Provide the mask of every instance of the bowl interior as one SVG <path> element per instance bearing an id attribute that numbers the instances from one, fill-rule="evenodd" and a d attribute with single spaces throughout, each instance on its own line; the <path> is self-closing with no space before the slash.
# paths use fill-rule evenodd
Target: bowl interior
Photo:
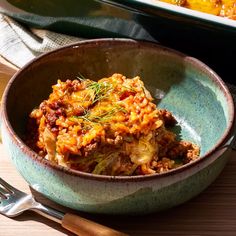
<path id="1" fill-rule="evenodd" d="M 24 139 L 27 118 L 32 109 L 37 106 L 45 99 L 46 99 L 51 91 L 51 86 L 59 80 L 74 79 L 80 74 L 88 78 L 95 80 L 112 75 L 114 73 L 121 73 L 129 77 L 140 76 L 149 90 L 155 98 L 155 102 L 159 107 L 166 108 L 174 114 L 178 121 L 174 130 L 179 138 L 194 142 L 201 146 L 201 156 L 209 152 L 222 137 L 230 122 L 230 113 L 224 85 L 216 82 L 216 75 L 208 68 L 197 60 L 161 47 L 155 44 L 137 42 L 130 40 L 90 40 L 76 45 L 63 48 L 43 56 L 34 61 L 21 70 L 11 82 L 6 95 L 6 110 L 9 121 L 13 129 L 20 138 Z M 163 99 L 158 99 L 163 95 Z"/>

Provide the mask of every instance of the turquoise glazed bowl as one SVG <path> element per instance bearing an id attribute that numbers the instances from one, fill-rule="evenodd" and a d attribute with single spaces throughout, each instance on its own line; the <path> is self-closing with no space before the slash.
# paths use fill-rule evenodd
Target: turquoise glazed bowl
<path id="1" fill-rule="evenodd" d="M 88 212 L 114 214 L 142 214 L 166 209 L 180 204 L 197 195 L 213 182 L 225 166 L 230 149 L 234 116 L 233 100 L 227 88 L 220 78 L 206 65 L 193 58 L 156 44 L 125 39 L 101 39 L 85 41 L 59 49 L 43 55 L 31 62 L 13 76 L 4 93 L 2 107 L 2 132 L 3 142 L 9 152 L 13 162 L 20 173 L 32 188 L 54 201 L 65 206 L 75 209 Z M 162 99 L 158 101 L 157 105 L 172 112 L 179 122 L 174 130 L 181 139 L 193 141 L 201 146 L 201 157 L 196 161 L 166 173 L 143 176 L 104 176 L 86 173 L 69 169 L 53 164 L 39 156 L 22 142 L 25 135 L 27 117 L 32 109 L 37 106 L 42 100 L 47 98 L 51 90 L 51 86 L 59 79 L 63 80 L 76 78 L 79 72 L 88 78 L 96 79 L 111 75 L 117 71 L 129 77 L 140 75 L 146 85 L 154 96 L 165 95 Z"/>

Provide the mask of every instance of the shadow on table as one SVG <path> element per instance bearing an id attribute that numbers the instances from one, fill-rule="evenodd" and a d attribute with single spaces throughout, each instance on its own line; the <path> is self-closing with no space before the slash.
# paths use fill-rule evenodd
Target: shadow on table
<path id="1" fill-rule="evenodd" d="M 135 236 L 162 235 L 222 235 L 224 230 L 224 235 L 234 235 L 233 232 L 236 232 L 235 218 L 236 206 L 236 191 L 235 184 L 236 174 L 235 170 L 236 166 L 236 162 L 232 158 L 219 178 L 205 191 L 197 197 L 182 205 L 166 211 L 147 215 L 137 216 L 116 216 L 95 214 L 91 214 L 75 211 L 59 205 L 47 199 L 31 188 L 31 190 L 36 199 L 40 202 L 65 212 L 74 213 L 86 218 L 107 226 Z M 63 232 L 68 233 L 55 223 L 41 218 L 40 221 L 47 224 L 56 229 Z M 32 219 L 32 214 L 27 214 L 19 220 L 28 220 Z"/>
<path id="2" fill-rule="evenodd" d="M 43 224 L 45 224 L 52 228 L 53 228 L 58 231 L 63 233 L 68 236 L 73 236 L 76 234 L 71 233 L 67 230 L 65 229 L 59 224 L 55 222 L 44 217 L 40 216 L 36 213 L 31 211 L 26 211 L 21 215 L 16 218 L 14 218 L 14 220 L 19 221 L 35 221 L 39 222 Z"/>

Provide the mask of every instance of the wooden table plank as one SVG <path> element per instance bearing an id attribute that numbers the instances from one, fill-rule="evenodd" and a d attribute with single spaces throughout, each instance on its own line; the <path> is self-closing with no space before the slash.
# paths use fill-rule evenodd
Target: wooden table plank
<path id="1" fill-rule="evenodd" d="M 176 235 L 190 235 L 194 236 L 198 235 L 209 236 L 231 236 L 236 235 L 236 151 L 232 152 L 230 159 L 226 167 L 215 183 L 198 196 L 186 203 L 182 205 L 166 211 L 144 216 L 113 216 L 95 215 L 78 212 L 62 207 L 52 202 L 30 188 L 16 170 L 2 144 L 0 144 L 0 176 L 13 185 L 21 190 L 29 193 L 33 193 L 38 201 L 56 208 L 63 211 L 75 213 L 97 222 L 125 232 L 135 236 L 146 236 L 161 235 L 165 236 Z M 63 229 L 57 224 L 34 213 L 27 212 L 22 215 L 12 219 L 0 215 L 0 236 L 33 236 L 47 235 L 52 236 L 73 235 Z M 6 62 L 0 57 L 0 84 L 3 88 L 11 75 L 17 71 L 16 67 L 12 66 Z"/>
<path id="2" fill-rule="evenodd" d="M 1 95 L 7 83 L 11 77 L 11 76 L 19 69 L 5 60 L 0 56 L 0 98 L 1 96 Z"/>

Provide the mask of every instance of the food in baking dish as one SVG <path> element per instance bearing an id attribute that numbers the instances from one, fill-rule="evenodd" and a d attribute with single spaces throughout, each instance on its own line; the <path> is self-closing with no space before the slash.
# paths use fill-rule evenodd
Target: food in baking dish
<path id="1" fill-rule="evenodd" d="M 218 16 L 225 17 L 231 19 L 236 20 L 236 0 L 160 0 L 160 1 L 166 2 L 172 4 L 179 6 L 185 7 L 190 9 L 211 14 Z M 155 1 L 159 1 L 159 0 L 155 0 Z"/>

